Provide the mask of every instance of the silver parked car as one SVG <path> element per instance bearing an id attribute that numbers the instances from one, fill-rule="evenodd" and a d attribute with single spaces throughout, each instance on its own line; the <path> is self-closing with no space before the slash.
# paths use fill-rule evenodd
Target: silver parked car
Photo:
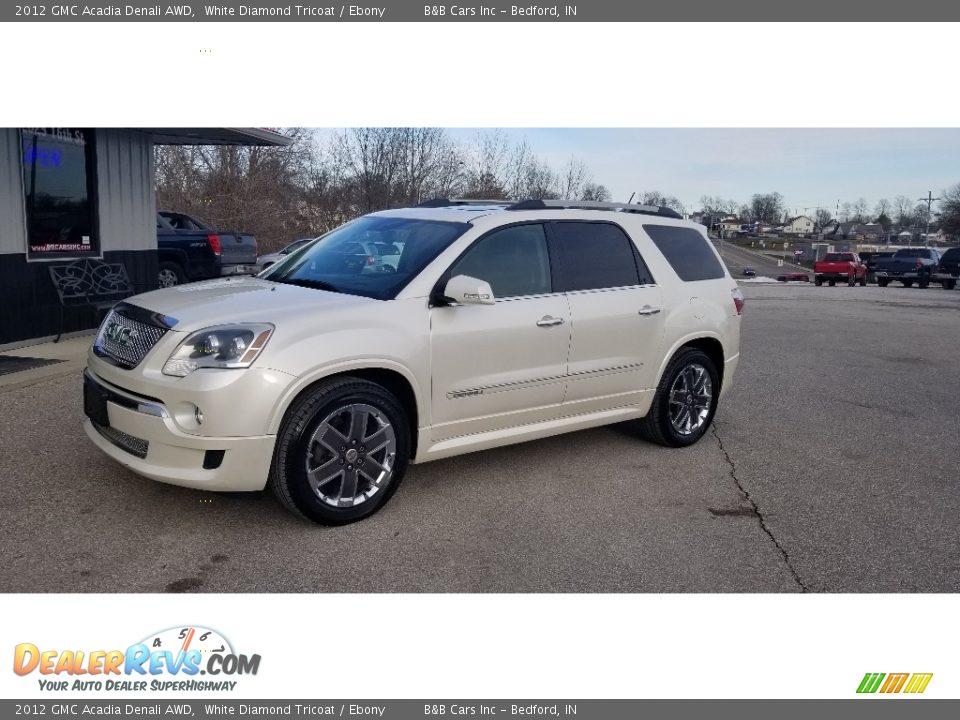
<path id="1" fill-rule="evenodd" d="M 316 237 L 297 239 L 286 246 L 279 251 L 258 256 L 256 264 L 260 271 L 280 261 L 290 254 L 316 239 Z"/>

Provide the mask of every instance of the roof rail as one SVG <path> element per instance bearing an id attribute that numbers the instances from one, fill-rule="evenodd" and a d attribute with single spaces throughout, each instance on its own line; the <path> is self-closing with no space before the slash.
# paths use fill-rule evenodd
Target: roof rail
<path id="1" fill-rule="evenodd" d="M 678 219 L 683 219 L 682 215 L 671 208 L 636 204 L 593 201 L 576 201 L 529 199 L 512 204 L 505 209 L 509 210 L 576 209 L 605 210 L 620 211 L 630 213 L 653 215 Z"/>
<path id="2" fill-rule="evenodd" d="M 422 208 L 434 208 L 458 206 L 468 206 L 473 205 L 484 206 L 495 205 L 508 206 L 515 202 L 514 200 L 474 199 L 468 199 L 456 198 L 452 199 L 442 198 L 434 198 L 420 203 L 415 207 Z"/>

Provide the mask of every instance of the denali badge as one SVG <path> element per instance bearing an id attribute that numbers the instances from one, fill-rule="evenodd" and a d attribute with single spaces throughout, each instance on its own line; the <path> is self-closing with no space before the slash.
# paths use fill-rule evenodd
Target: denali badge
<path id="1" fill-rule="evenodd" d="M 125 327 L 114 321 L 109 323 L 105 329 L 104 333 L 104 337 L 110 340 L 119 346 L 126 347 L 133 340 L 137 337 L 137 332 L 131 328 Z"/>

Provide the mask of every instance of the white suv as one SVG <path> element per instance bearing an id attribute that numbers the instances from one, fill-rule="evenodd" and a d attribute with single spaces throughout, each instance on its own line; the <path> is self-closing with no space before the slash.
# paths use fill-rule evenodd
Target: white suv
<path id="1" fill-rule="evenodd" d="M 255 277 L 227 278 L 146 293 L 117 305 L 104 321 L 90 350 L 83 389 L 87 434 L 103 451 L 135 472 L 160 481 L 206 490 L 259 491 L 269 484 L 284 506 L 316 522 L 336 524 L 362 519 L 384 505 L 410 464 L 636 418 L 648 438 L 671 447 L 688 446 L 704 435 L 738 365 L 743 298 L 701 227 L 666 209 L 634 205 L 530 200 L 513 203 L 444 200 L 360 217 L 305 246 Z M 358 262 L 357 243 L 375 243 L 397 249 L 393 264 Z"/>

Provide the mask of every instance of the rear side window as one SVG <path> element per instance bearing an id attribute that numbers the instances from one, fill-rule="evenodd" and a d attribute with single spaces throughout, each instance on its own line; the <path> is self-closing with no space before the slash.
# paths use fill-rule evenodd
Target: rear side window
<path id="1" fill-rule="evenodd" d="M 639 257 L 632 241 L 618 226 L 607 223 L 572 222 L 555 222 L 550 225 L 557 252 L 556 267 L 560 286 L 557 290 L 570 291 L 630 286 L 649 283 L 649 273 L 643 264 L 643 271 L 646 276 L 642 284 L 637 261 Z"/>
<path id="2" fill-rule="evenodd" d="M 725 274 L 722 265 L 706 239 L 697 231 L 691 228 L 646 224 L 643 228 L 683 282 L 724 278 Z"/>

